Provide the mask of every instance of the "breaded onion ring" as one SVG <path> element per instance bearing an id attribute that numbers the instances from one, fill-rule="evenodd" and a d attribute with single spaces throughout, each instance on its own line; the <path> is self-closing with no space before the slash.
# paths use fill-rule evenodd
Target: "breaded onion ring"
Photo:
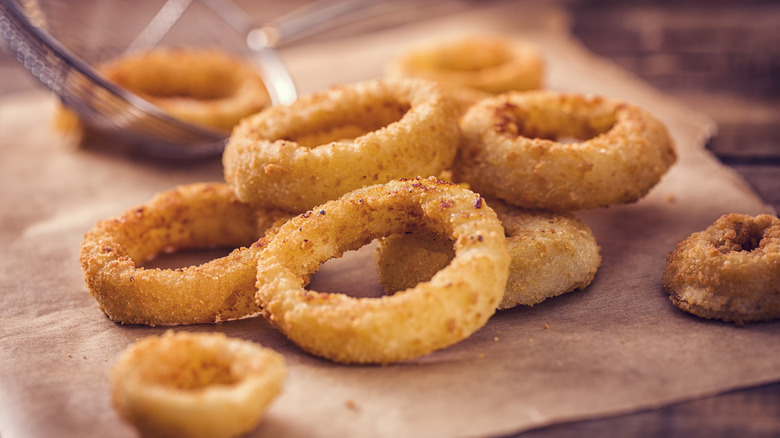
<path id="1" fill-rule="evenodd" d="M 85 281 L 90 293 L 98 302 L 101 308 L 113 321 L 128 324 L 160 325 L 210 323 L 235 319 L 258 314 L 260 310 L 255 302 L 256 260 L 265 243 L 264 239 L 257 240 L 275 221 L 289 217 L 284 213 L 253 208 L 237 200 L 229 186 L 223 183 L 200 183 L 178 187 L 159 194 L 143 206 L 131 209 L 117 217 L 101 221 L 86 234 L 82 243 L 80 259 Z M 236 249 L 227 256 L 201 265 L 178 269 L 147 269 L 136 266 L 161 253 L 175 250 L 249 245 L 255 241 L 251 246 Z"/>
<path id="2" fill-rule="evenodd" d="M 747 322 L 772 320 L 780 317 L 780 219 L 765 213 L 754 217 L 742 214 L 730 214 L 722 216 L 703 231 L 694 233 L 677 244 L 676 248 L 668 255 L 662 283 L 676 307 L 703 318 L 723 320 L 741 325 Z"/>
<path id="3" fill-rule="evenodd" d="M 113 368 L 111 376 L 113 404 L 120 416 L 137 428 L 143 437 L 192 437 L 225 438 L 242 436 L 258 425 L 271 403 L 281 391 L 286 375 L 286 368 L 283 357 L 277 353 L 252 342 L 228 337 L 221 333 L 167 333 L 162 336 L 149 336 L 133 344 L 124 351 Z"/>
<path id="4" fill-rule="evenodd" d="M 183 48 L 167 48 L 161 47 L 145 52 L 123 56 L 100 67 L 100 71 L 108 78 L 161 108 L 171 115 L 187 122 L 229 132 L 242 118 L 255 113 L 270 105 L 270 96 L 259 73 L 249 62 L 217 49 Z"/>
<path id="5" fill-rule="evenodd" d="M 469 336 L 484 325 L 494 313 L 506 284 L 509 260 L 502 228 L 492 209 L 476 193 L 436 179 L 402 180 L 355 190 L 285 223 L 260 257 L 258 263 L 258 300 L 265 316 L 296 344 L 309 353 L 341 363 L 386 363 L 414 358 L 451 345 Z M 429 281 L 393 295 L 376 298 L 356 298 L 341 294 L 324 293 L 303 289 L 304 281 L 325 261 L 361 247 L 376 238 L 388 235 L 423 230 L 434 232 L 453 240 L 455 256 L 449 265 L 440 271 Z"/>
<path id="6" fill-rule="evenodd" d="M 675 148 L 665 126 L 645 111 L 631 104 L 599 97 L 588 97 L 577 94 L 548 91 L 509 92 L 484 100 L 470 108 L 461 120 L 462 138 L 461 147 L 453 167 L 454 178 L 460 182 L 467 182 L 472 189 L 489 198 L 496 197 L 519 207 L 557 211 L 571 211 L 634 202 L 646 194 L 676 160 Z M 578 139 L 573 143 L 563 143 L 568 138 Z"/>
<path id="7" fill-rule="evenodd" d="M 435 83 L 416 79 L 400 80 L 377 80 L 336 87 L 324 92 L 302 97 L 291 105 L 271 107 L 243 121 L 233 132 L 223 155 L 225 178 L 235 189 L 239 198 L 246 202 L 301 212 L 358 188 L 399 178 L 436 175 L 451 164 L 456 152 L 459 135 L 455 111 Z"/>
<path id="8" fill-rule="evenodd" d="M 496 212 L 504 228 L 511 260 L 508 280 L 504 296 L 497 308 L 506 309 L 519 305 L 532 306 L 552 297 L 587 287 L 592 281 L 601 263 L 600 249 L 589 227 L 575 216 L 568 214 L 554 214 L 537 211 L 524 211 L 494 200 L 489 202 Z M 411 287 L 420 282 L 427 281 L 453 258 L 452 241 L 430 233 L 415 234 L 393 235 L 380 240 L 375 254 L 377 262 L 380 281 L 386 292 L 391 294 Z"/>
<path id="9" fill-rule="evenodd" d="M 387 75 L 394 77 L 415 77 L 434 80 L 447 87 L 473 89 L 492 94 L 498 94 L 513 90 L 522 91 L 538 89 L 542 86 L 544 77 L 544 60 L 539 50 L 527 41 L 494 35 L 471 35 L 441 40 L 418 45 L 401 53 L 390 62 L 387 69 Z"/>

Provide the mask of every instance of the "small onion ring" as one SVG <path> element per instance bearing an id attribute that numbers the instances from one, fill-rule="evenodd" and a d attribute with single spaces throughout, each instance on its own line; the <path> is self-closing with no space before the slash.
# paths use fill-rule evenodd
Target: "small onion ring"
<path id="1" fill-rule="evenodd" d="M 481 91 L 491 94 L 498 94 L 513 90 L 520 91 L 534 90 L 542 87 L 545 71 L 544 60 L 539 50 L 527 41 L 493 35 L 470 35 L 433 41 L 413 47 L 401 53 L 390 62 L 387 69 L 387 74 L 392 77 L 415 77 L 433 80 L 454 88 L 464 88 Z"/>
<path id="2" fill-rule="evenodd" d="M 399 178 L 436 175 L 451 165 L 456 152 L 459 135 L 455 110 L 435 83 L 417 79 L 393 80 L 385 79 L 335 87 L 324 92 L 302 97 L 288 106 L 274 106 L 244 120 L 232 133 L 223 156 L 225 178 L 235 189 L 239 199 L 252 204 L 276 207 L 299 213 L 358 188 Z"/>
<path id="3" fill-rule="evenodd" d="M 741 325 L 747 322 L 772 320 L 780 317 L 780 219 L 767 214 L 753 216 L 741 214 L 730 214 L 722 216 L 703 231 L 694 233 L 678 243 L 675 249 L 668 255 L 662 283 L 676 307 L 703 318 L 716 319 Z"/>
<path id="4" fill-rule="evenodd" d="M 243 118 L 257 112 L 270 105 L 270 97 L 260 74 L 249 62 L 217 49 L 187 48 L 170 48 L 160 47 L 149 51 L 132 54 L 111 61 L 100 67 L 100 71 L 110 80 L 137 94 L 177 118 L 195 124 L 229 132 Z"/>
<path id="5" fill-rule="evenodd" d="M 463 138 L 460 151 L 453 166 L 453 176 L 457 181 L 468 183 L 472 189 L 489 198 L 497 197 L 511 204 L 529 209 L 541 209 L 561 212 L 595 208 L 637 201 L 659 182 L 662 176 L 676 160 L 675 148 L 665 126 L 641 108 L 619 101 L 601 97 L 549 91 L 509 92 L 484 100 L 470 108 L 461 120 Z M 568 144 L 558 140 L 572 137 L 579 141 Z"/>
<path id="6" fill-rule="evenodd" d="M 523 211 L 499 201 L 493 200 L 488 202 L 496 212 L 505 230 L 511 261 L 508 281 L 504 296 L 497 309 L 508 309 L 519 305 L 532 306 L 549 298 L 585 288 L 592 282 L 601 263 L 600 249 L 592 232 L 586 224 L 571 214 L 555 214 L 538 211 Z M 391 294 L 429 279 L 450 261 L 453 255 L 452 242 L 430 233 L 416 234 L 392 235 L 381 240 L 375 253 L 380 281 L 386 292 Z"/>
<path id="7" fill-rule="evenodd" d="M 269 406 L 281 391 L 286 375 L 286 368 L 283 357 L 274 351 L 249 341 L 228 337 L 221 333 L 205 333 L 167 332 L 162 336 L 149 336 L 133 344 L 122 353 L 112 370 L 111 376 L 113 405 L 121 416 L 140 431 L 142 436 L 231 438 L 244 435 L 260 423 Z"/>
<path id="8" fill-rule="evenodd" d="M 411 359 L 451 345 L 469 336 L 484 325 L 494 313 L 506 284 L 509 260 L 502 228 L 492 209 L 476 194 L 460 187 L 431 178 L 412 180 L 400 180 L 356 190 L 293 219 L 284 224 L 258 260 L 257 298 L 266 317 L 297 345 L 311 354 L 342 363 L 387 363 Z M 455 255 L 451 263 L 429 281 L 393 295 L 376 298 L 355 298 L 340 294 L 324 293 L 303 289 L 308 277 L 328 259 L 341 256 L 345 251 L 357 249 L 379 237 L 422 229 L 446 236 L 454 241 Z"/>
<path id="9" fill-rule="evenodd" d="M 289 217 L 288 213 L 254 208 L 238 201 L 229 186 L 223 183 L 198 183 L 178 187 L 158 194 L 146 204 L 129 210 L 117 217 L 100 221 L 83 239 L 80 257 L 84 278 L 90 293 L 98 302 L 101 308 L 113 321 L 128 324 L 162 325 L 208 323 L 236 319 L 259 314 L 260 310 L 254 299 L 257 257 L 266 243 L 265 239 L 256 240 L 276 222 Z M 147 269 L 135 266 L 161 253 L 175 250 L 248 245 L 255 240 L 251 246 L 236 249 L 227 256 L 196 266 L 179 269 Z"/>

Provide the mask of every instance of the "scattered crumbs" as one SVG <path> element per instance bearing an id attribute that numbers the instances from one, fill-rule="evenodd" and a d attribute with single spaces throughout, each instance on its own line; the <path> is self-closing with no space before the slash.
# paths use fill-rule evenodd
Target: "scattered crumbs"
<path id="1" fill-rule="evenodd" d="M 86 360 L 87 360 L 87 357 L 86 356 L 82 356 L 83 359 Z"/>
<path id="2" fill-rule="evenodd" d="M 620 344 L 624 344 L 627 342 L 623 339 L 621 339 L 620 342 Z"/>
<path id="3" fill-rule="evenodd" d="M 347 400 L 345 404 L 347 408 L 351 410 L 356 411 L 358 410 L 358 408 L 356 404 L 353 400 L 349 399 L 351 400 Z"/>
<path id="4" fill-rule="evenodd" d="M 533 338 L 529 338 L 529 343 L 534 343 L 534 339 Z"/>
<path id="5" fill-rule="evenodd" d="M 546 330 L 550 330 L 550 328 L 548 324 L 546 323 L 544 323 L 543 328 Z"/>
<path id="6" fill-rule="evenodd" d="M 499 340 L 499 337 L 498 336 L 494 336 L 493 340 L 496 342 L 500 341 Z"/>
<path id="7" fill-rule="evenodd" d="M 67 353 L 66 357 L 67 356 L 69 358 L 73 357 L 72 356 L 72 354 L 71 353 Z"/>
<path id="8" fill-rule="evenodd" d="M 477 359 L 484 359 L 486 357 L 485 353 L 479 353 L 477 357 L 479 358 Z"/>
<path id="9" fill-rule="evenodd" d="M 665 197 L 666 202 L 671 203 L 672 203 L 676 202 L 676 198 L 674 194 L 670 193 L 667 193 Z"/>

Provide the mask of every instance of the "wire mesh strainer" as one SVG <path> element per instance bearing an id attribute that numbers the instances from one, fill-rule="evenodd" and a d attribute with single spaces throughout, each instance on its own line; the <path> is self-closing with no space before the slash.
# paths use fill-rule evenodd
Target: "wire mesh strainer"
<path id="1" fill-rule="evenodd" d="M 0 31 L 8 49 L 32 76 L 58 96 L 64 105 L 74 110 L 92 128 L 118 136 L 144 152 L 159 156 L 184 159 L 218 155 L 222 152 L 228 133 L 194 125 L 171 116 L 149 102 L 106 79 L 93 67 L 130 51 L 150 48 L 159 45 L 207 46 L 221 48 L 251 60 L 264 78 L 273 104 L 286 104 L 296 99 L 294 83 L 273 47 L 278 41 L 316 31 L 318 27 L 374 2 L 367 0 L 316 3 L 273 26 L 260 26 L 248 15 L 229 0 L 169 0 L 165 2 L 131 2 L 96 0 L 69 2 L 54 0 L 0 0 Z"/>

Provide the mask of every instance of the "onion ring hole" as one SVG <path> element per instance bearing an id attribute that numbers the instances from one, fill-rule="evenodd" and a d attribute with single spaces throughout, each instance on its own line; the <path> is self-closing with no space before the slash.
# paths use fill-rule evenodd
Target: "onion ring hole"
<path id="1" fill-rule="evenodd" d="M 295 142 L 302 146 L 311 148 L 337 141 L 350 141 L 398 121 L 411 109 L 410 105 L 395 101 L 387 100 L 378 105 L 355 108 L 353 112 L 339 114 L 336 119 L 331 120 L 324 118 L 318 121 L 297 126 L 290 126 L 291 131 L 280 135 L 281 139 Z"/>

